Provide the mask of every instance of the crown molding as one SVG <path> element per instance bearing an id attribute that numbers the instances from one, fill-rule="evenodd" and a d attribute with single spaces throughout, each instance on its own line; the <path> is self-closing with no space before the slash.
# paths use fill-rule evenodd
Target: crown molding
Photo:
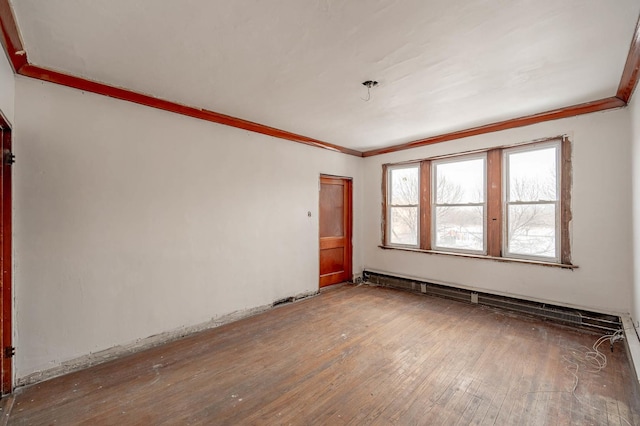
<path id="1" fill-rule="evenodd" d="M 636 26 L 629 50 L 627 58 L 616 95 L 627 104 L 630 100 L 638 80 L 638 72 L 640 68 L 640 18 L 636 25 Z"/>
<path id="2" fill-rule="evenodd" d="M 207 110 L 184 105 L 125 89 L 86 79 L 60 72 L 29 64 L 25 64 L 20 70 L 20 75 L 81 90 L 114 98 L 199 119 L 291 141 L 356 156 L 361 157 L 361 152 L 304 136 L 253 122 Z"/>
<path id="3" fill-rule="evenodd" d="M 623 107 L 627 104 L 622 100 L 616 97 L 611 97 L 596 101 L 584 103 L 567 107 L 490 124 L 434 136 L 396 145 L 364 152 L 362 157 L 367 157 L 389 153 L 448 141 L 489 133 L 525 126 L 558 119 Z"/>
<path id="4" fill-rule="evenodd" d="M 26 53 L 23 47 L 15 19 L 13 15 L 11 7 L 8 0 L 0 0 L 0 41 L 5 51 L 15 73 L 18 73 L 21 68 L 28 63 Z"/>
<path id="5" fill-rule="evenodd" d="M 277 138 L 359 157 L 363 156 L 360 151 L 322 141 L 305 136 L 216 112 L 184 105 L 121 88 L 33 65 L 28 63 L 26 53 L 22 44 L 15 18 L 8 0 L 0 0 L 0 40 L 13 68 L 16 74 L 40 80 L 139 104 L 203 120 L 233 127 Z"/>
<path id="6" fill-rule="evenodd" d="M 627 58 L 616 95 L 611 97 L 508 120 L 416 140 L 383 148 L 363 152 L 235 117 L 203 109 L 179 104 L 140 93 L 33 65 L 29 63 L 10 4 L 8 0 L 0 0 L 0 41 L 16 74 L 70 87 L 139 104 L 199 119 L 316 147 L 359 157 L 369 157 L 472 136 L 530 125 L 563 118 L 624 107 L 630 100 L 638 80 L 640 68 L 640 20 L 637 22 Z"/>

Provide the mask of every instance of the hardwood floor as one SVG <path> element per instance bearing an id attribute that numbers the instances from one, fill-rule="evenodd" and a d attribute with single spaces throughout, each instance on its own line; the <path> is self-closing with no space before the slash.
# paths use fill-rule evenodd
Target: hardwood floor
<path id="1" fill-rule="evenodd" d="M 601 347 L 609 362 L 601 372 L 592 372 L 583 356 L 599 336 L 549 323 L 483 307 L 383 288 L 345 286 L 325 291 L 318 296 L 95 367 L 16 391 L 8 424 L 186 424 L 339 424 L 529 425 L 621 425 L 640 425 L 640 398 L 622 342 L 616 342 L 612 354 L 607 343 Z M 575 382 L 574 371 L 578 381 L 574 396 L 571 392 Z"/>

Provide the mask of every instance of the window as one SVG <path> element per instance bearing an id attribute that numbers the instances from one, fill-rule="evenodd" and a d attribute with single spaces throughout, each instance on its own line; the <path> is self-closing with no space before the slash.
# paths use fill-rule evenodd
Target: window
<path id="1" fill-rule="evenodd" d="M 534 261 L 571 266 L 568 225 L 571 219 L 570 202 L 570 141 L 563 137 L 540 142 L 508 147 L 499 147 L 480 152 L 427 159 L 415 163 L 382 166 L 385 180 L 383 243 L 384 247 L 402 247 L 433 252 L 449 252 L 457 254 Z"/>
<path id="2" fill-rule="evenodd" d="M 505 229 L 505 256 L 514 257 L 539 258 L 558 262 L 560 234 L 559 221 L 560 206 L 559 165 L 560 146 L 558 142 L 539 146 L 509 149 L 504 151 L 506 224 Z"/>
<path id="3" fill-rule="evenodd" d="M 432 193 L 435 195 L 432 204 L 433 230 L 434 239 L 432 246 L 436 249 L 440 249 L 465 252 L 485 253 L 485 184 L 485 161 L 486 155 L 450 160 L 433 161 Z"/>
<path id="4" fill-rule="evenodd" d="M 389 169 L 389 185 L 388 189 L 389 195 L 389 242 L 395 245 L 414 246 L 418 246 L 418 225 L 419 203 L 419 169 L 417 165 L 410 165 L 406 166 L 397 166 Z"/>

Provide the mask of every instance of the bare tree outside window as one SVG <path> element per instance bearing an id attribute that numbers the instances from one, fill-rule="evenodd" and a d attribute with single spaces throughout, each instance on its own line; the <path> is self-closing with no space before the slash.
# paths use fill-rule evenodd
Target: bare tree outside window
<path id="1" fill-rule="evenodd" d="M 558 166 L 559 144 L 555 143 L 548 145 L 525 150 L 519 149 L 505 152 L 507 183 L 506 195 L 507 231 L 506 246 L 507 252 L 511 254 L 531 256 L 546 258 L 557 258 L 557 251 L 559 195 Z"/>
<path id="2" fill-rule="evenodd" d="M 439 162 L 434 162 L 434 187 L 435 201 L 433 205 L 435 216 L 434 228 L 435 232 L 434 247 L 463 251 L 484 252 L 485 221 L 484 217 L 485 205 L 485 155 L 469 157 L 456 161 L 446 160 Z"/>
<path id="3" fill-rule="evenodd" d="M 399 245 L 418 246 L 418 224 L 419 202 L 420 191 L 419 184 L 419 165 L 404 166 L 406 167 L 393 168 L 389 170 L 389 189 L 390 193 L 389 214 L 389 233 L 390 243 Z"/>

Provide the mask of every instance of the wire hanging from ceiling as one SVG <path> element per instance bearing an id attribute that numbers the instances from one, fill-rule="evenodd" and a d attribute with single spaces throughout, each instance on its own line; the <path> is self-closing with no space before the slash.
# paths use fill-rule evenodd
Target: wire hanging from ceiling
<path id="1" fill-rule="evenodd" d="M 362 83 L 366 88 L 367 86 L 367 98 L 361 98 L 363 101 L 368 102 L 371 98 L 371 89 L 376 87 L 380 84 L 377 81 L 369 80 L 366 81 Z"/>

